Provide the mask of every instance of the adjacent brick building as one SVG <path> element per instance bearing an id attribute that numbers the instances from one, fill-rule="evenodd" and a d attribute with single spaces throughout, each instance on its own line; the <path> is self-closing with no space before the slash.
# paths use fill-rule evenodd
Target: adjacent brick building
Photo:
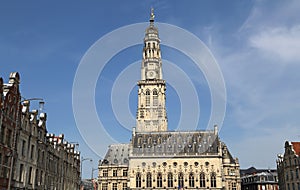
<path id="1" fill-rule="evenodd" d="M 19 88 L 20 82 L 20 74 L 14 71 L 10 76 L 8 83 L 4 83 L 2 78 L 0 78 L 0 190 L 13 189 L 43 189 L 70 190 L 79 189 L 80 181 L 80 156 L 79 152 L 75 150 L 75 145 L 70 143 L 64 139 L 64 135 L 56 135 L 48 133 L 46 128 L 47 114 L 40 110 L 30 110 L 30 102 L 38 99 L 26 99 L 22 98 Z"/>

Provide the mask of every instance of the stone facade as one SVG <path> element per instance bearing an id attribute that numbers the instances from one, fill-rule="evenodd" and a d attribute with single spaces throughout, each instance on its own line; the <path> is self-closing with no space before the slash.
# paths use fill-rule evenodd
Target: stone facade
<path id="1" fill-rule="evenodd" d="M 8 187 L 8 186 L 11 181 L 12 176 L 11 172 L 13 167 L 14 160 L 16 159 L 16 142 L 18 126 L 20 125 L 20 109 L 21 107 L 19 103 L 20 97 L 21 97 L 19 89 L 20 78 L 19 74 L 14 72 L 10 74 L 9 82 L 5 85 L 2 78 L 0 78 L 0 189 L 4 189 Z"/>
<path id="2" fill-rule="evenodd" d="M 225 143 L 220 140 L 217 126 L 212 130 L 180 131 L 169 131 L 167 116 L 165 105 L 165 93 L 166 89 L 165 82 L 162 77 L 162 65 L 158 30 L 154 25 L 154 14 L 152 9 L 150 20 L 150 24 L 145 33 L 142 64 L 141 69 L 141 79 L 138 83 L 138 103 L 136 125 L 133 129 L 131 141 L 127 144 L 116 144 L 110 145 L 108 151 L 103 160 L 99 160 L 98 189 L 102 190 L 148 189 L 214 189 L 241 190 L 240 181 L 239 164 L 238 159 L 232 157 Z"/>
<path id="3" fill-rule="evenodd" d="M 139 133 L 133 134 L 131 153 L 129 157 L 129 185 L 131 189 L 155 188 L 156 189 L 175 189 L 179 188 L 190 189 L 240 189 L 239 178 L 239 167 L 237 159 L 233 159 L 224 143 L 220 141 L 215 127 L 215 131 L 207 131 L 177 132 L 173 131 L 154 133 Z"/>
<path id="4" fill-rule="evenodd" d="M 292 142 L 286 141 L 285 144 L 285 150 L 284 155 L 279 154 L 278 156 L 277 163 L 277 167 L 279 183 L 279 188 L 282 190 L 299 190 L 300 188 L 300 142 Z"/>
<path id="5" fill-rule="evenodd" d="M 80 156 L 79 152 L 75 150 L 74 144 L 69 143 L 65 140 L 63 135 L 56 136 L 47 132 L 46 124 L 47 116 L 42 110 L 30 110 L 30 102 L 38 99 L 28 99 L 22 100 L 19 89 L 20 75 L 16 72 L 10 74 L 10 78 L 8 84 L 4 84 L 2 78 L 0 78 L 0 137 L 0 190 L 11 189 L 33 189 L 70 190 L 79 189 L 80 177 Z"/>
<path id="6" fill-rule="evenodd" d="M 279 189 L 278 182 L 278 178 L 277 171 L 273 169 L 257 169 L 253 167 L 250 168 L 241 170 L 240 172 L 241 174 L 241 189 L 244 190 L 277 190 Z"/>

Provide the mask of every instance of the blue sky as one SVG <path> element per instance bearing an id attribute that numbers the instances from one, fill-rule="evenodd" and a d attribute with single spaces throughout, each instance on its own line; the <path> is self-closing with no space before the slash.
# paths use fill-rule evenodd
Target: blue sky
<path id="1" fill-rule="evenodd" d="M 300 6 L 299 1 L 215 1 L 210 0 L 204 1 L 192 0 L 187 2 L 178 0 L 170 1 L 60 1 L 0 1 L 0 75 L 6 82 L 10 72 L 17 71 L 21 74 L 21 91 L 24 98 L 41 97 L 46 101 L 45 110 L 48 115 L 47 127 L 49 131 L 56 134 L 64 133 L 67 140 L 80 143 L 79 149 L 84 157 L 93 157 L 93 164 L 84 162 L 84 177 L 90 177 L 92 167 L 96 168 L 98 160 L 103 156 L 93 152 L 84 141 L 77 128 L 72 108 L 72 88 L 76 72 L 84 55 L 94 43 L 106 34 L 123 26 L 148 21 L 150 8 L 155 7 L 156 21 L 178 26 L 194 34 L 207 46 L 219 65 L 225 81 L 227 96 L 225 118 L 220 133 L 221 138 L 228 146 L 233 155 L 239 158 L 242 169 L 252 166 L 260 168 L 276 168 L 276 154 L 282 153 L 285 140 L 299 141 L 300 137 L 299 127 L 300 93 L 299 83 L 300 57 L 300 17 L 298 13 Z M 118 75 L 131 64 L 141 59 L 142 45 L 137 45 L 119 52 L 107 63 L 98 80 L 95 90 L 95 101 L 99 117 L 116 142 L 127 142 L 130 138 L 130 126 L 123 126 L 114 115 L 110 104 L 112 87 Z M 211 109 L 209 88 L 202 71 L 196 71 L 191 60 L 175 49 L 163 45 L 162 50 L 163 59 L 168 60 L 182 69 L 192 81 L 198 94 L 201 113 L 198 128 L 202 129 L 208 122 Z M 180 112 L 180 100 L 175 88 L 168 84 L 167 105 L 170 128 L 178 124 Z M 128 120 L 129 125 L 134 122 L 136 103 L 136 88 L 132 88 L 128 99 L 131 116 Z M 104 146 L 100 139 L 94 138 L 94 142 Z M 139 78 L 138 68 L 135 78 Z M 169 71 L 164 70 L 166 77 Z"/>

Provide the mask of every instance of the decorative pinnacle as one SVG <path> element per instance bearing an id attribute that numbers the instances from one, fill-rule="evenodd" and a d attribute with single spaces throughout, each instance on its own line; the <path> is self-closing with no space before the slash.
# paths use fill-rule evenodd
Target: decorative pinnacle
<path id="1" fill-rule="evenodd" d="M 150 18 L 150 22 L 154 22 L 154 16 L 155 18 L 154 12 L 154 8 L 151 8 Z"/>

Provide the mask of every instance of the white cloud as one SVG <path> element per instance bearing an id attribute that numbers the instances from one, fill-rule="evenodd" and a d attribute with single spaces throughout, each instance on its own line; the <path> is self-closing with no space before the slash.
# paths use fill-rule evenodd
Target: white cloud
<path id="1" fill-rule="evenodd" d="M 300 96 L 299 82 L 300 76 L 297 71 L 300 71 L 300 64 L 287 64 L 290 63 L 298 63 L 300 60 L 300 15 L 295 13 L 296 7 L 300 8 L 300 2 L 294 1 L 283 7 L 282 2 L 258 1 L 248 18 L 236 34 L 236 41 L 231 41 L 232 46 L 220 45 L 222 43 L 214 41 L 214 49 L 220 62 L 225 79 L 228 95 L 228 107 L 226 118 L 230 126 L 225 127 L 221 130 L 226 134 L 232 134 L 228 139 L 222 139 L 226 142 L 228 142 L 230 150 L 239 158 L 242 168 L 253 166 L 262 168 L 275 167 L 276 153 L 282 153 L 285 140 L 299 140 L 299 127 L 300 119 L 298 115 L 300 108 L 300 103 L 298 100 Z M 232 140 L 234 133 L 238 135 Z"/>
<path id="2" fill-rule="evenodd" d="M 271 28 L 265 30 L 261 32 L 250 37 L 249 42 L 250 42 L 250 46 L 262 51 L 266 56 L 277 56 L 282 59 L 284 63 L 291 62 L 299 62 L 300 60 L 300 56 L 299 52 L 300 48 L 300 25 L 297 25 L 290 28 L 285 27 Z"/>

